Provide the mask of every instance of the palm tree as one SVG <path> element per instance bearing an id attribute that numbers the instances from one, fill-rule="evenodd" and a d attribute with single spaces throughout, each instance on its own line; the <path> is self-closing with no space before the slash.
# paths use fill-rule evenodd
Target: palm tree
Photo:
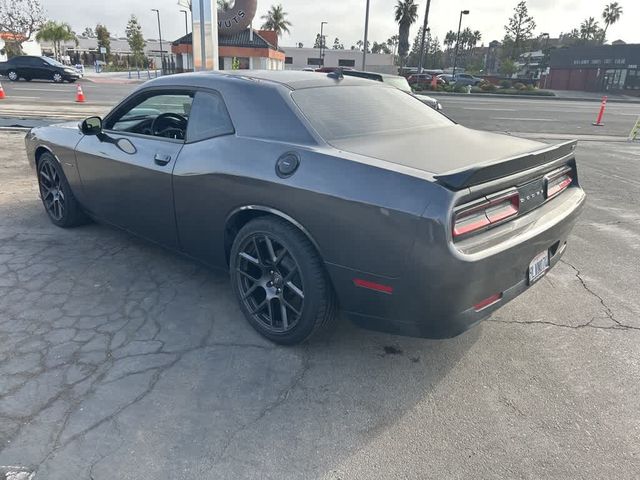
<path id="1" fill-rule="evenodd" d="M 610 25 L 615 23 L 619 20 L 621 15 L 623 12 L 622 7 L 616 2 L 612 2 L 606 6 L 602 13 L 602 17 L 605 23 L 605 27 L 603 31 L 602 36 L 601 42 L 604 43 L 606 35 L 607 30 Z"/>
<path id="2" fill-rule="evenodd" d="M 387 40 L 387 45 L 391 48 L 392 52 L 392 55 L 395 57 L 398 44 L 398 36 L 397 34 L 392 36 Z"/>
<path id="3" fill-rule="evenodd" d="M 268 30 L 272 30 L 276 32 L 278 36 L 281 36 L 283 32 L 289 33 L 289 27 L 293 25 L 285 18 L 288 14 L 284 12 L 281 4 L 276 5 L 272 5 L 266 15 L 260 17 L 265 20 L 261 28 Z"/>
<path id="4" fill-rule="evenodd" d="M 589 17 L 582 22 L 580 26 L 580 38 L 586 43 L 590 40 L 597 38 L 600 28 L 597 22 L 594 17 Z"/>
<path id="5" fill-rule="evenodd" d="M 76 36 L 71 29 L 71 26 L 67 23 L 59 23 L 55 21 L 48 21 L 41 28 L 36 35 L 36 40 L 39 42 L 52 42 L 54 51 L 54 55 L 56 59 L 60 59 L 62 53 L 61 50 L 61 43 L 74 40 L 77 46 L 78 42 Z"/>
<path id="6" fill-rule="evenodd" d="M 418 14 L 417 12 L 418 4 L 414 3 L 414 0 L 398 0 L 395 9 L 395 20 L 399 25 L 399 38 L 398 53 L 401 59 L 405 57 L 409 50 L 409 34 L 410 26 L 417 20 Z"/>
<path id="7" fill-rule="evenodd" d="M 234 3 L 234 1 L 232 0 L 217 0 L 217 8 L 225 12 L 229 10 L 230 10 Z"/>

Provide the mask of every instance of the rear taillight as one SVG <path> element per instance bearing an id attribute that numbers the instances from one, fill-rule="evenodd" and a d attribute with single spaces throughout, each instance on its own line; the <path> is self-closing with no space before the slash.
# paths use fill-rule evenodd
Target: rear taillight
<path id="1" fill-rule="evenodd" d="M 572 171 L 571 167 L 564 167 L 548 174 L 544 177 L 545 185 L 546 198 L 554 197 L 566 189 L 572 183 L 573 179 Z"/>
<path id="2" fill-rule="evenodd" d="M 462 206 L 456 209 L 454 217 L 453 234 L 454 238 L 462 236 L 479 231 L 501 222 L 518 214 L 520 203 L 519 193 L 514 189 L 504 192 L 502 192 Z"/>

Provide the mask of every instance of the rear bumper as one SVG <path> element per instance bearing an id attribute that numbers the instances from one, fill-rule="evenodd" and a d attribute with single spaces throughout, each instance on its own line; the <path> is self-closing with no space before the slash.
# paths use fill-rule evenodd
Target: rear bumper
<path id="1" fill-rule="evenodd" d="M 475 250 L 471 247 L 466 251 L 449 243 L 434 241 L 432 228 L 426 228 L 420 237 L 425 241 L 417 241 L 412 256 L 412 267 L 399 278 L 383 278 L 334 266 L 329 267 L 336 289 L 347 293 L 340 296 L 342 308 L 354 322 L 363 327 L 398 334 L 432 338 L 448 338 L 460 334 L 529 288 L 527 275 L 529 263 L 539 253 L 548 249 L 550 253 L 550 267 L 555 266 L 564 253 L 568 237 L 583 207 L 586 194 L 579 188 L 574 188 L 562 194 L 562 201 L 551 202 L 528 214 L 529 218 L 521 220 L 521 224 L 505 224 L 503 228 L 503 240 L 486 249 Z M 390 294 L 357 287 L 352 283 L 355 277 L 391 286 L 393 290 Z M 478 311 L 473 306 L 498 292 L 503 296 L 494 304 Z"/>

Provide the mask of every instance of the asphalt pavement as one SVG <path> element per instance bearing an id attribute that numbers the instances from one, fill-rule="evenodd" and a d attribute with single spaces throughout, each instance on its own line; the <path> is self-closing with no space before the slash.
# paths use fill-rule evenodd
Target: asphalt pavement
<path id="1" fill-rule="evenodd" d="M 640 145 L 592 139 L 578 145 L 579 178 L 589 197 L 562 261 L 535 286 L 476 327 L 455 339 L 435 341 L 382 334 L 359 329 L 341 317 L 335 333 L 299 347 L 276 347 L 255 333 L 241 315 L 224 273 L 214 272 L 123 232 L 96 223 L 67 231 L 51 225 L 41 206 L 34 177 L 25 160 L 22 133 L 0 132 L 0 349 L 0 473 L 35 473 L 35 480 L 84 479 L 349 479 L 638 479 L 640 463 L 640 295 L 637 284 L 640 273 Z M 535 130 L 536 120 L 514 120 L 541 115 L 531 103 L 519 107 L 507 100 L 514 112 L 493 113 Z M 462 122 L 479 128 L 483 113 L 457 101 L 445 104 Z M 556 112 L 571 121 L 555 124 L 550 134 L 561 134 L 589 115 L 578 109 Z"/>

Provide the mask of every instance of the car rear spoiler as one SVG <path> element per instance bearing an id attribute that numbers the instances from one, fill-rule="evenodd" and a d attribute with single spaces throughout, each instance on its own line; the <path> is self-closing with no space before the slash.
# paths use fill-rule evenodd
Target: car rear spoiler
<path id="1" fill-rule="evenodd" d="M 474 165 L 469 168 L 464 168 L 439 174 L 434 177 L 439 183 L 456 190 L 480 184 L 501 178 L 545 164 L 571 154 L 576 149 L 577 140 L 571 140 L 531 152 L 504 159 L 485 162 Z"/>

